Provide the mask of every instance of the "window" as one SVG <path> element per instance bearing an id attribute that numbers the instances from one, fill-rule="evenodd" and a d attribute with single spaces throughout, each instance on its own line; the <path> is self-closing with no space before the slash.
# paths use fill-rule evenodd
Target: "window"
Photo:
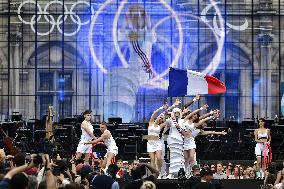
<path id="1" fill-rule="evenodd" d="M 64 90 L 68 90 L 68 91 L 72 90 L 72 73 L 60 73 L 59 75 L 59 79 L 58 81 L 59 85 L 59 89 L 63 89 L 64 87 Z"/>
<path id="2" fill-rule="evenodd" d="M 40 74 L 39 72 L 40 79 L 40 83 L 39 90 L 42 91 L 50 91 L 54 90 L 54 73 L 49 73 L 41 72 Z"/>
<path id="3" fill-rule="evenodd" d="M 40 96 L 40 119 L 44 118 L 42 117 L 46 115 L 47 115 L 48 107 L 51 105 L 53 105 L 53 96 L 49 95 L 50 96 Z"/>
<path id="4" fill-rule="evenodd" d="M 71 117 L 72 115 L 72 96 L 60 96 L 60 94 L 58 98 L 59 108 L 59 118 L 61 119 L 67 117 Z"/>
<path id="5" fill-rule="evenodd" d="M 41 117 L 45 115 L 49 105 L 55 106 L 54 107 L 55 111 L 57 112 L 55 116 L 55 121 L 59 121 L 57 120 L 58 116 L 60 119 L 68 116 L 72 116 L 72 98 L 73 94 L 72 83 L 72 73 L 61 73 L 57 71 L 52 71 L 54 72 L 41 72 L 39 73 L 40 81 L 40 86 L 38 92 L 41 95 L 39 101 L 40 99 L 40 115 Z M 47 95 L 48 93 L 48 96 L 44 96 Z M 53 89 L 55 88 L 56 90 Z M 55 100 L 52 99 L 57 99 Z"/>

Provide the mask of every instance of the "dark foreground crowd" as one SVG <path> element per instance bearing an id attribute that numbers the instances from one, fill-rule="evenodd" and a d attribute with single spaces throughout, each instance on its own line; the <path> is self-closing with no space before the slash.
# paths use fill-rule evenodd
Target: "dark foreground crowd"
<path id="1" fill-rule="evenodd" d="M 106 172 L 101 170 L 99 161 L 93 161 L 92 164 L 84 164 L 84 160 L 75 160 L 75 158 L 63 159 L 58 155 L 55 159 L 51 159 L 48 154 L 34 154 L 30 155 L 25 153 L 19 153 L 14 156 L 5 155 L 4 150 L 0 149 L 0 189 L 76 189 L 117 189 L 121 188 L 130 189 L 156 189 L 156 180 L 159 174 L 157 170 L 149 164 L 143 163 L 139 163 L 139 161 L 127 161 L 117 160 L 116 164 L 111 164 Z M 256 166 L 231 165 L 233 164 L 224 165 L 220 163 L 209 165 L 197 165 L 193 166 L 190 178 L 185 178 L 187 183 L 187 187 L 194 189 L 213 188 L 217 186 L 211 183 L 213 179 L 262 179 L 257 176 Z M 271 163 L 265 171 L 264 187 L 274 189 L 280 189 L 284 188 L 284 177 L 283 163 Z"/>

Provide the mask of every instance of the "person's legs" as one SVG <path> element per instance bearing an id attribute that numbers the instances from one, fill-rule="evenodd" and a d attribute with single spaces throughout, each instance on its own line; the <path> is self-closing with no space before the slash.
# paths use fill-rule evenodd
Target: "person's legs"
<path id="1" fill-rule="evenodd" d="M 104 169 L 106 168 L 107 161 L 107 157 L 103 157 L 105 158 L 103 159 L 101 164 L 101 168 Z"/>
<path id="2" fill-rule="evenodd" d="M 84 159 L 84 163 L 89 165 L 90 154 L 88 153 L 83 154 L 85 155 Z"/>
<path id="3" fill-rule="evenodd" d="M 106 169 L 107 169 L 109 165 L 110 165 L 112 160 L 115 156 L 115 154 L 111 152 L 109 152 L 107 153 L 106 162 Z"/>
<path id="4" fill-rule="evenodd" d="M 162 151 L 160 150 L 158 151 L 156 151 L 156 160 L 157 162 L 156 161 L 158 171 L 161 172 L 162 162 Z"/>
<path id="5" fill-rule="evenodd" d="M 188 173 L 189 161 L 189 150 L 184 150 L 184 158 L 185 162 L 184 160 L 185 168 L 186 175 Z"/>
<path id="6" fill-rule="evenodd" d="M 195 149 L 193 148 L 194 149 L 190 149 L 189 152 L 189 161 L 192 167 L 195 163 Z"/>
<path id="7" fill-rule="evenodd" d="M 189 171 L 190 173 L 194 164 L 195 166 L 196 156 L 195 158 L 196 153 L 195 152 L 195 148 L 191 149 L 189 151 Z"/>
<path id="8" fill-rule="evenodd" d="M 261 177 L 260 172 L 261 167 L 262 153 L 262 145 L 261 143 L 257 143 L 255 147 L 255 153 L 257 161 L 256 168 L 256 177 L 259 177 L 257 178 Z"/>
<path id="9" fill-rule="evenodd" d="M 155 162 L 155 152 L 149 152 L 150 162 L 150 163 L 152 167 L 156 167 Z"/>

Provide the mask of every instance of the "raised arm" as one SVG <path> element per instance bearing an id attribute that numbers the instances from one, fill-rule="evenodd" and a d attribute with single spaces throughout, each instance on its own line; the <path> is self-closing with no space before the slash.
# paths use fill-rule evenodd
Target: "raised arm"
<path id="1" fill-rule="evenodd" d="M 170 127 L 169 122 L 169 120 L 166 120 L 164 123 L 164 128 L 163 133 L 164 135 L 167 131 L 167 129 L 168 131 Z"/>
<path id="2" fill-rule="evenodd" d="M 196 95 L 193 99 L 193 100 L 190 101 L 183 106 L 183 108 L 187 108 L 192 105 L 192 104 L 200 99 L 200 95 Z"/>
<path id="3" fill-rule="evenodd" d="M 46 175 L 47 189 L 52 189 L 56 188 L 56 184 L 55 181 L 54 176 L 51 171 L 51 162 L 50 158 L 48 154 L 44 154 L 46 155 L 44 156 L 46 161 Z"/>
<path id="4" fill-rule="evenodd" d="M 151 116 L 149 123 L 149 125 L 153 124 L 158 113 L 160 111 L 163 109 L 166 109 L 168 105 L 167 103 L 165 104 L 159 108 L 154 111 Z"/>
<path id="5" fill-rule="evenodd" d="M 196 122 L 194 126 L 197 127 L 201 125 L 207 121 L 211 120 L 212 119 L 216 118 L 217 117 L 213 115 L 211 116 L 210 116 L 206 118 L 201 120 L 197 123 Z"/>
<path id="6" fill-rule="evenodd" d="M 166 112 L 170 112 L 170 111 L 181 103 L 182 102 L 178 99 L 176 99 L 172 106 L 168 107 L 166 111 Z"/>
<path id="7" fill-rule="evenodd" d="M 200 108 L 195 110 L 185 117 L 184 120 L 188 120 L 189 119 L 195 114 L 201 111 L 202 110 L 206 110 L 208 107 L 208 105 L 206 104 L 204 105 Z"/>
<path id="8" fill-rule="evenodd" d="M 11 179 L 15 174 L 22 172 L 30 168 L 31 168 L 33 167 L 27 164 L 17 167 L 11 169 L 4 177 L 5 178 Z"/>
<path id="9" fill-rule="evenodd" d="M 85 122 L 84 121 L 81 125 L 81 126 L 88 134 L 88 135 L 94 139 L 96 139 L 96 138 L 89 128 L 87 123 Z"/>
<path id="10" fill-rule="evenodd" d="M 202 117 L 201 115 L 199 119 L 201 120 L 213 115 L 214 115 L 214 112 L 215 114 L 217 110 L 211 110 L 211 111 L 205 114 L 202 115 Z"/>

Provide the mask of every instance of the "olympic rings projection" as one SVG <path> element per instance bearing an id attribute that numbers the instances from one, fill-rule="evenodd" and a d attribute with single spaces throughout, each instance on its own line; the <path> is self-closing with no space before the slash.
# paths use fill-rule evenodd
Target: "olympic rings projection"
<path id="1" fill-rule="evenodd" d="M 43 36 L 51 34 L 56 28 L 63 36 L 72 36 L 78 33 L 82 26 L 90 24 L 89 37 L 89 45 L 92 58 L 102 72 L 106 74 L 108 71 L 100 61 L 96 54 L 93 43 L 93 33 L 95 29 L 95 24 L 98 17 L 106 7 L 114 1 L 112 0 L 107 0 L 99 6 L 99 9 L 95 11 L 89 1 L 77 1 L 73 3 L 69 7 L 60 0 L 54 0 L 47 2 L 44 6 L 38 3 L 34 0 L 25 0 L 18 6 L 18 19 L 24 24 L 30 25 L 31 30 L 39 36 Z M 224 42 L 225 28 L 224 24 L 225 24 L 217 5 L 218 3 L 213 0 L 210 0 L 211 3 L 202 11 L 201 17 L 196 18 L 205 23 L 213 32 L 216 39 L 217 45 L 218 48 L 214 57 L 203 73 L 214 73 L 220 62 Z M 166 20 L 173 18 L 177 27 L 178 35 L 178 42 L 176 47 L 176 51 L 169 67 L 176 67 L 182 54 L 183 44 L 183 34 L 182 27 L 179 16 L 189 16 L 176 13 L 172 7 L 164 0 L 159 0 L 160 3 L 166 8 L 170 15 L 160 20 L 154 28 L 154 32 L 159 25 Z M 117 54 L 122 63 L 122 67 L 126 68 L 129 66 L 118 44 L 117 33 L 118 20 L 127 1 L 128 0 L 121 0 L 118 9 L 115 14 L 112 31 L 113 43 Z M 166 86 L 166 81 L 164 78 L 168 73 L 168 68 L 145 83 L 154 86 Z M 77 12 L 78 6 L 87 6 L 91 12 L 91 16 L 89 20 L 82 20 Z M 63 28 L 64 23 L 68 17 L 68 16 L 77 27 L 73 31 L 69 32 L 65 31 Z M 207 12 L 212 8 L 215 9 L 215 14 L 213 22 L 213 27 L 209 26 L 206 17 Z M 23 13 L 25 8 L 28 5 L 37 11 L 27 20 Z M 36 30 L 36 26 L 41 20 L 49 26 L 48 31 Z M 53 6 L 62 7 L 62 13 L 56 17 L 51 12 Z M 236 28 L 230 25 L 230 28 L 234 29 Z M 246 24 L 245 22 L 244 27 L 245 29 Z"/>
<path id="2" fill-rule="evenodd" d="M 54 0 L 49 2 L 42 8 L 40 4 L 33 0 L 27 0 L 22 2 L 18 8 L 17 13 L 18 13 L 18 17 L 22 23 L 29 25 L 30 25 L 32 31 L 38 35 L 43 36 L 51 34 L 55 28 L 56 26 L 58 31 L 62 34 L 66 36 L 72 36 L 78 33 L 82 26 L 85 25 L 89 24 L 90 20 L 88 20 L 84 22 L 82 22 L 81 18 L 77 15 L 75 11 L 74 11 L 77 6 L 82 5 L 87 5 L 91 10 L 92 16 L 95 12 L 92 6 L 88 2 L 84 1 L 78 1 L 71 6 L 69 11 L 66 5 L 61 1 L 57 0 Z M 29 21 L 24 20 L 21 14 L 21 12 L 23 8 L 26 4 L 34 4 L 37 9 L 35 14 L 31 17 Z M 77 27 L 75 31 L 68 33 L 62 30 L 61 26 L 66 20 L 69 15 L 73 23 L 77 25 Z M 63 7 L 64 12 L 63 12 L 61 16 L 60 14 L 57 19 L 51 14 L 47 11 L 51 6 L 52 5 L 59 5 Z M 43 16 L 44 20 L 51 26 L 47 32 L 42 32 L 36 31 L 35 26 L 40 20 Z"/>

